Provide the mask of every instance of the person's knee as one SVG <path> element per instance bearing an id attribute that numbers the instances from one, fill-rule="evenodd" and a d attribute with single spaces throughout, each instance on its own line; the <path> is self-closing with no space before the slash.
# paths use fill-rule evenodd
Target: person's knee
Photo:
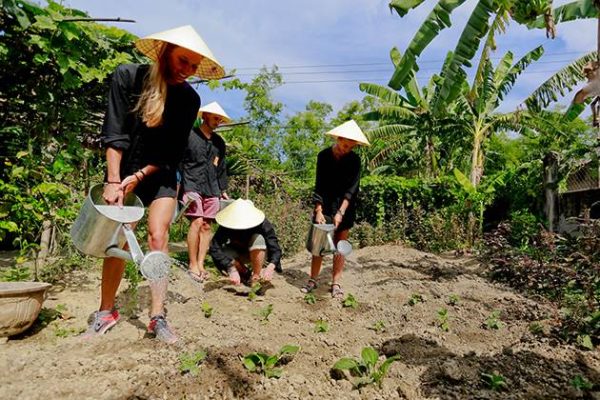
<path id="1" fill-rule="evenodd" d="M 211 231 L 211 226 L 210 222 L 211 221 L 203 220 L 200 226 L 200 228 L 201 232 L 205 233 Z"/>
<path id="2" fill-rule="evenodd" d="M 149 231 L 148 236 L 148 243 L 151 250 L 161 250 L 167 245 L 168 237 L 168 229 L 157 229 L 155 230 Z"/>
<path id="3" fill-rule="evenodd" d="M 201 230 L 203 226 L 204 222 L 204 219 L 200 217 L 198 218 L 193 219 L 190 225 L 190 228 L 196 230 Z"/>

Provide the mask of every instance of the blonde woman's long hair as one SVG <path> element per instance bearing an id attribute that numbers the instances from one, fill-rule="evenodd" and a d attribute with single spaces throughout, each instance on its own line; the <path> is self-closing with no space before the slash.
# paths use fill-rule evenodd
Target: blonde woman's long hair
<path id="1" fill-rule="evenodd" d="M 157 59 L 150 67 L 147 78 L 145 80 L 142 92 L 138 101 L 133 111 L 141 114 L 142 121 L 149 127 L 156 127 L 162 125 L 163 121 L 163 115 L 167 94 L 168 58 L 174 46 L 167 43 L 162 45 L 162 48 Z"/>

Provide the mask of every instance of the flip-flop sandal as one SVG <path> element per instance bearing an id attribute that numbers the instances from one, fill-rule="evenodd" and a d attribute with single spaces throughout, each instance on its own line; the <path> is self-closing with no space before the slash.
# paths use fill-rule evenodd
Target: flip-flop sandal
<path id="1" fill-rule="evenodd" d="M 331 285 L 331 292 L 332 298 L 338 299 L 342 299 L 344 296 L 344 292 L 340 284 L 339 284 L 336 283 Z"/>
<path id="2" fill-rule="evenodd" d="M 301 292 L 304 293 L 309 293 L 316 289 L 318 286 L 318 284 L 316 280 L 312 278 L 310 278 L 305 286 L 301 288 Z"/>
<path id="3" fill-rule="evenodd" d="M 199 274 L 193 271 L 189 270 L 187 272 L 190 278 L 196 282 L 201 283 L 202 283 L 209 279 L 210 275 L 207 271 L 203 271 Z"/>

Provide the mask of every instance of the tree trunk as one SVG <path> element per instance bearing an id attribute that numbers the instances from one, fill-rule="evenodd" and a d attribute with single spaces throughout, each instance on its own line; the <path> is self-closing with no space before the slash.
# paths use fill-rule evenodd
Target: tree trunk
<path id="1" fill-rule="evenodd" d="M 470 178 L 471 184 L 475 187 L 477 187 L 481 180 L 483 173 L 483 156 L 481 147 L 482 143 L 482 139 L 480 134 L 476 133 L 474 136 L 472 154 L 472 165 L 471 169 Z"/>
<path id="2" fill-rule="evenodd" d="M 45 266 L 47 255 L 48 257 L 48 252 L 52 235 L 52 223 L 48 220 L 44 220 L 42 226 L 42 233 L 40 241 L 40 249 L 37 255 L 35 263 L 34 276 L 34 280 L 37 281 L 38 279 L 38 271 Z"/>
<path id="3" fill-rule="evenodd" d="M 548 231 L 554 231 L 557 226 L 558 215 L 557 210 L 557 196 L 556 191 L 557 183 L 558 167 L 557 154 L 554 152 L 549 152 L 544 158 L 543 162 L 544 164 L 544 186 L 545 198 L 544 211 L 548 224 Z"/>

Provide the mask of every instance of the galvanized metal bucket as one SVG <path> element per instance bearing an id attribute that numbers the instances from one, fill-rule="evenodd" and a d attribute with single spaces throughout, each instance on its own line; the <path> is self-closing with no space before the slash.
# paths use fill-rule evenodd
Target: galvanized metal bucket
<path id="1" fill-rule="evenodd" d="M 101 258 L 120 255 L 107 253 L 108 249 L 120 250 L 127 241 L 126 234 L 127 232 L 131 243 L 135 238 L 132 232 L 128 232 L 124 225 L 139 221 L 144 215 L 143 203 L 133 192 L 124 197 L 123 208 L 113 205 L 108 205 L 102 197 L 104 189 L 102 183 L 92 187 L 70 232 L 73 243 L 78 250 L 85 254 Z M 120 258 L 124 258 L 123 253 Z"/>

